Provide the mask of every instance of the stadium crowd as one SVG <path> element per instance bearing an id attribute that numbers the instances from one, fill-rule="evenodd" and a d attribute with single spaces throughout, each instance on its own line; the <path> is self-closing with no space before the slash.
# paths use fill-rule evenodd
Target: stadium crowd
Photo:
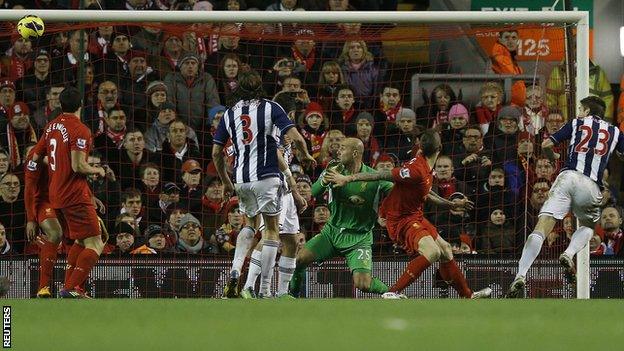
<path id="1" fill-rule="evenodd" d="M 251 69 L 261 72 L 267 96 L 280 104 L 297 124 L 319 166 L 305 171 L 294 158 L 291 170 L 297 180 L 297 190 L 310 204 L 301 217 L 301 243 L 315 235 L 329 218 L 328 198 L 312 198 L 311 186 L 325 167 L 336 159 L 341 139 L 351 136 L 361 139 L 365 146 L 364 162 L 378 169 L 390 169 L 410 160 L 417 149 L 419 136 L 426 128 L 436 128 L 441 134 L 445 149 L 436 164 L 434 190 L 446 199 L 467 196 L 476 203 L 474 212 L 443 211 L 429 206 L 425 213 L 457 254 L 519 255 L 528 228 L 532 228 L 554 178 L 563 165 L 541 154 L 540 144 L 574 116 L 568 111 L 560 65 L 553 69 L 545 88 L 517 81 L 507 96 L 498 80 L 484 83 L 479 92 L 480 100 L 476 105 L 462 101 L 461 92 L 442 82 L 429 92 L 424 105 L 410 110 L 408 78 L 393 79 L 381 42 L 363 25 L 355 23 L 319 27 L 298 25 L 262 25 L 245 23 L 186 27 L 168 26 L 105 26 L 52 31 L 36 43 L 13 34 L 1 36 L 0 95 L 0 255 L 37 254 L 37 243 L 26 241 L 23 181 L 23 162 L 45 125 L 59 113 L 58 95 L 69 84 L 85 90 L 82 120 L 94 132 L 94 151 L 87 162 L 106 168 L 106 177 L 89 179 L 95 196 L 104 204 L 99 213 L 111 235 L 104 253 L 116 255 L 172 253 L 223 254 L 232 252 L 244 220 L 235 197 L 226 199 L 211 158 L 212 137 L 237 88 L 237 73 Z M 87 1 L 89 8 L 140 10 L 243 10 L 256 7 L 268 11 L 319 10 L 396 10 L 396 3 L 371 0 L 346 0 L 312 1 L 282 0 L 278 2 L 233 0 L 217 2 L 129 0 L 125 1 Z M 624 256 L 621 209 L 617 205 L 617 191 L 608 185 L 608 174 L 604 174 L 603 213 L 591 246 L 592 254 Z M 522 74 L 522 70 L 516 61 L 517 31 L 500 32 L 498 41 L 491 53 L 492 69 L 495 74 Z M 560 254 L 574 229 L 575 219 L 569 216 L 548 236 L 543 255 Z M 592 92 L 605 100 L 609 109 L 605 119 L 614 120 L 614 97 L 600 67 L 592 64 Z M 75 1 L 0 1 L 0 8 L 75 8 Z M 375 254 L 401 254 L 385 235 L 383 214 L 375 234 Z M 321 31 L 329 40 L 315 40 Z M 556 150 L 565 156 L 565 145 Z M 233 150 L 226 148 L 228 160 Z M 67 250 L 64 242 L 58 250 Z"/>

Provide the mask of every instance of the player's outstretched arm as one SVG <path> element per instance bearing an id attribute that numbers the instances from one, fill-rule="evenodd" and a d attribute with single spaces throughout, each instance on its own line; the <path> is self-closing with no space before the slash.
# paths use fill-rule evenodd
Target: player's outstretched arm
<path id="1" fill-rule="evenodd" d="M 351 182 L 360 181 L 369 181 L 382 180 L 393 181 L 392 171 L 388 170 L 379 171 L 363 173 L 358 173 L 350 175 L 343 175 L 339 173 L 336 170 L 332 169 L 328 170 L 324 177 L 325 181 L 333 183 L 337 186 L 343 186 Z"/>
<path id="2" fill-rule="evenodd" d="M 87 160 L 87 156 L 85 152 L 76 150 L 71 150 L 71 162 L 72 170 L 77 173 L 85 175 L 96 175 L 100 177 L 105 177 L 106 172 L 103 168 L 99 167 L 94 167 L 88 164 Z"/>
<path id="3" fill-rule="evenodd" d="M 292 139 L 294 144 L 296 148 L 300 154 L 300 162 L 302 162 L 303 166 L 307 168 L 313 168 L 316 164 L 316 160 L 309 154 L 305 140 L 296 128 L 292 127 L 285 134 Z"/>
<path id="4" fill-rule="evenodd" d="M 560 154 L 555 152 L 554 153 L 553 147 L 555 146 L 552 140 L 548 139 L 547 139 L 543 141 L 542 146 L 542 150 L 549 160 L 554 162 L 560 158 Z"/>
<path id="5" fill-rule="evenodd" d="M 439 206 L 456 210 L 472 210 L 474 207 L 474 203 L 465 197 L 462 199 L 456 199 L 452 201 L 445 199 L 433 191 L 430 191 L 427 198 L 436 205 Z"/>
<path id="6" fill-rule="evenodd" d="M 224 186 L 224 199 L 229 199 L 233 195 L 234 191 L 234 186 L 231 180 L 227 174 L 227 172 L 225 164 L 225 160 L 223 152 L 223 146 L 219 144 L 215 143 L 213 146 L 212 154 L 212 158 L 215 165 L 216 171 Z"/>

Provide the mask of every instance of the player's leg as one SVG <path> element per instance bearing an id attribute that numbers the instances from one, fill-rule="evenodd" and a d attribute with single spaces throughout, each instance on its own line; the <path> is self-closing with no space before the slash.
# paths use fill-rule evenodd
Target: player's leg
<path id="1" fill-rule="evenodd" d="M 50 289 L 49 288 L 55 263 L 57 259 L 57 249 L 62 237 L 62 228 L 58 218 L 47 218 L 39 223 L 39 226 L 45 235 L 45 238 L 41 236 L 37 239 L 40 248 L 39 253 L 40 271 L 38 292 L 36 297 L 44 298 L 51 297 Z"/>
<path id="2" fill-rule="evenodd" d="M 262 235 L 262 240 L 263 244 L 261 252 L 261 279 L 259 292 L 259 296 L 263 296 L 266 297 L 271 296 L 270 291 L 270 284 L 274 269 L 278 250 L 280 245 L 279 230 L 279 216 L 276 214 L 269 214 L 263 213 L 262 215 L 265 225 Z"/>
<path id="3" fill-rule="evenodd" d="M 354 287 L 364 292 L 368 292 L 378 294 L 385 294 L 388 290 L 388 286 L 379 279 L 372 276 L 372 250 L 370 246 L 366 246 L 364 247 L 358 248 L 351 250 L 345 254 L 346 262 L 352 273 Z"/>
<path id="4" fill-rule="evenodd" d="M 75 267 L 72 272 L 68 283 L 70 291 L 68 297 L 86 297 L 80 286 L 85 282 L 92 269 L 95 265 L 104 248 L 104 243 L 101 236 L 101 230 L 95 207 L 91 205 L 77 205 L 62 210 L 63 215 L 67 222 L 71 237 L 78 240 L 77 243 L 85 246 L 78 255 L 76 259 Z"/>
<path id="5" fill-rule="evenodd" d="M 246 298 L 255 298 L 255 288 L 256 282 L 261 273 L 261 267 L 262 243 L 261 239 L 255 246 L 252 251 L 249 264 L 249 268 L 247 274 L 247 278 L 242 290 L 241 291 L 241 297 Z"/>
<path id="6" fill-rule="evenodd" d="M 293 196 L 289 193 L 282 197 L 282 211 L 280 215 L 280 239 L 282 244 L 282 248 L 280 258 L 278 262 L 278 279 L 277 296 L 288 296 L 289 285 L 296 268 L 296 260 L 297 242 L 296 237 L 300 230 L 299 221 L 296 207 Z"/>
<path id="7" fill-rule="evenodd" d="M 329 238 L 333 230 L 332 230 L 330 225 L 326 224 L 321 232 L 305 243 L 304 247 L 299 250 L 296 255 L 296 268 L 290 283 L 290 294 L 296 297 L 300 296 L 301 285 L 305 276 L 305 270 L 312 262 L 322 262 L 339 254 Z"/>
<path id="8" fill-rule="evenodd" d="M 441 251 L 433 236 L 436 233 L 429 233 L 426 228 L 422 227 L 418 222 L 418 227 L 410 226 L 405 234 L 405 244 L 420 255 L 409 262 L 404 272 L 393 286 L 388 291 L 394 293 L 399 293 L 414 282 L 431 264 L 439 260 L 441 255 Z"/>
<path id="9" fill-rule="evenodd" d="M 450 284 L 458 293 L 462 298 L 481 298 L 490 297 L 492 292 L 491 288 L 487 287 L 481 290 L 474 292 L 471 290 L 466 280 L 465 276 L 454 259 L 451 245 L 442 238 L 439 235 L 436 241 L 441 250 L 440 265 L 440 273 L 443 279 Z"/>

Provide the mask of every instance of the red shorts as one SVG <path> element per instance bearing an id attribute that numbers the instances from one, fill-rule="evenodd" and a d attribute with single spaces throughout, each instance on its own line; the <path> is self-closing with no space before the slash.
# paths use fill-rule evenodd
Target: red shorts
<path id="1" fill-rule="evenodd" d="M 60 209 L 64 219 L 66 221 L 68 229 L 68 237 L 74 240 L 83 239 L 101 235 L 101 230 L 95 208 L 92 204 L 79 204 Z"/>
<path id="2" fill-rule="evenodd" d="M 36 219 L 39 224 L 48 219 L 57 219 L 58 217 L 56 211 L 51 205 L 49 202 L 42 202 L 37 204 L 36 209 L 37 216 Z"/>
<path id="3" fill-rule="evenodd" d="M 418 243 L 424 236 L 430 236 L 436 241 L 439 235 L 434 225 L 432 224 L 424 217 L 416 218 L 413 216 L 395 223 L 391 223 L 395 225 L 388 225 L 388 231 L 392 240 L 398 244 L 410 254 L 416 252 L 418 248 Z"/>

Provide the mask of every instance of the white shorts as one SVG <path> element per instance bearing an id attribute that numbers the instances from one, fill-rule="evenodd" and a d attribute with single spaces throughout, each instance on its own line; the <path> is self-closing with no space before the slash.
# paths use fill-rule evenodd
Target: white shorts
<path id="1" fill-rule="evenodd" d="M 300 230 L 298 214 L 293 195 L 289 191 L 289 193 L 283 195 L 281 202 L 281 210 L 279 220 L 279 234 L 297 234 Z M 264 230 L 264 223 L 261 217 L 260 222 L 259 230 Z"/>
<path id="2" fill-rule="evenodd" d="M 249 217 L 254 217 L 261 213 L 268 215 L 278 215 L 281 210 L 282 182 L 277 176 L 256 181 L 245 183 L 235 184 L 235 188 L 238 198 L 240 211 Z"/>
<path id="3" fill-rule="evenodd" d="M 588 177 L 577 171 L 571 170 L 567 170 L 562 172 L 558 175 L 549 192 L 549 197 L 543 205 L 540 211 L 540 215 L 549 215 L 558 220 L 563 219 L 571 210 L 578 220 L 597 222 L 600 217 L 600 207 L 603 197 L 599 187 L 595 182 Z"/>

